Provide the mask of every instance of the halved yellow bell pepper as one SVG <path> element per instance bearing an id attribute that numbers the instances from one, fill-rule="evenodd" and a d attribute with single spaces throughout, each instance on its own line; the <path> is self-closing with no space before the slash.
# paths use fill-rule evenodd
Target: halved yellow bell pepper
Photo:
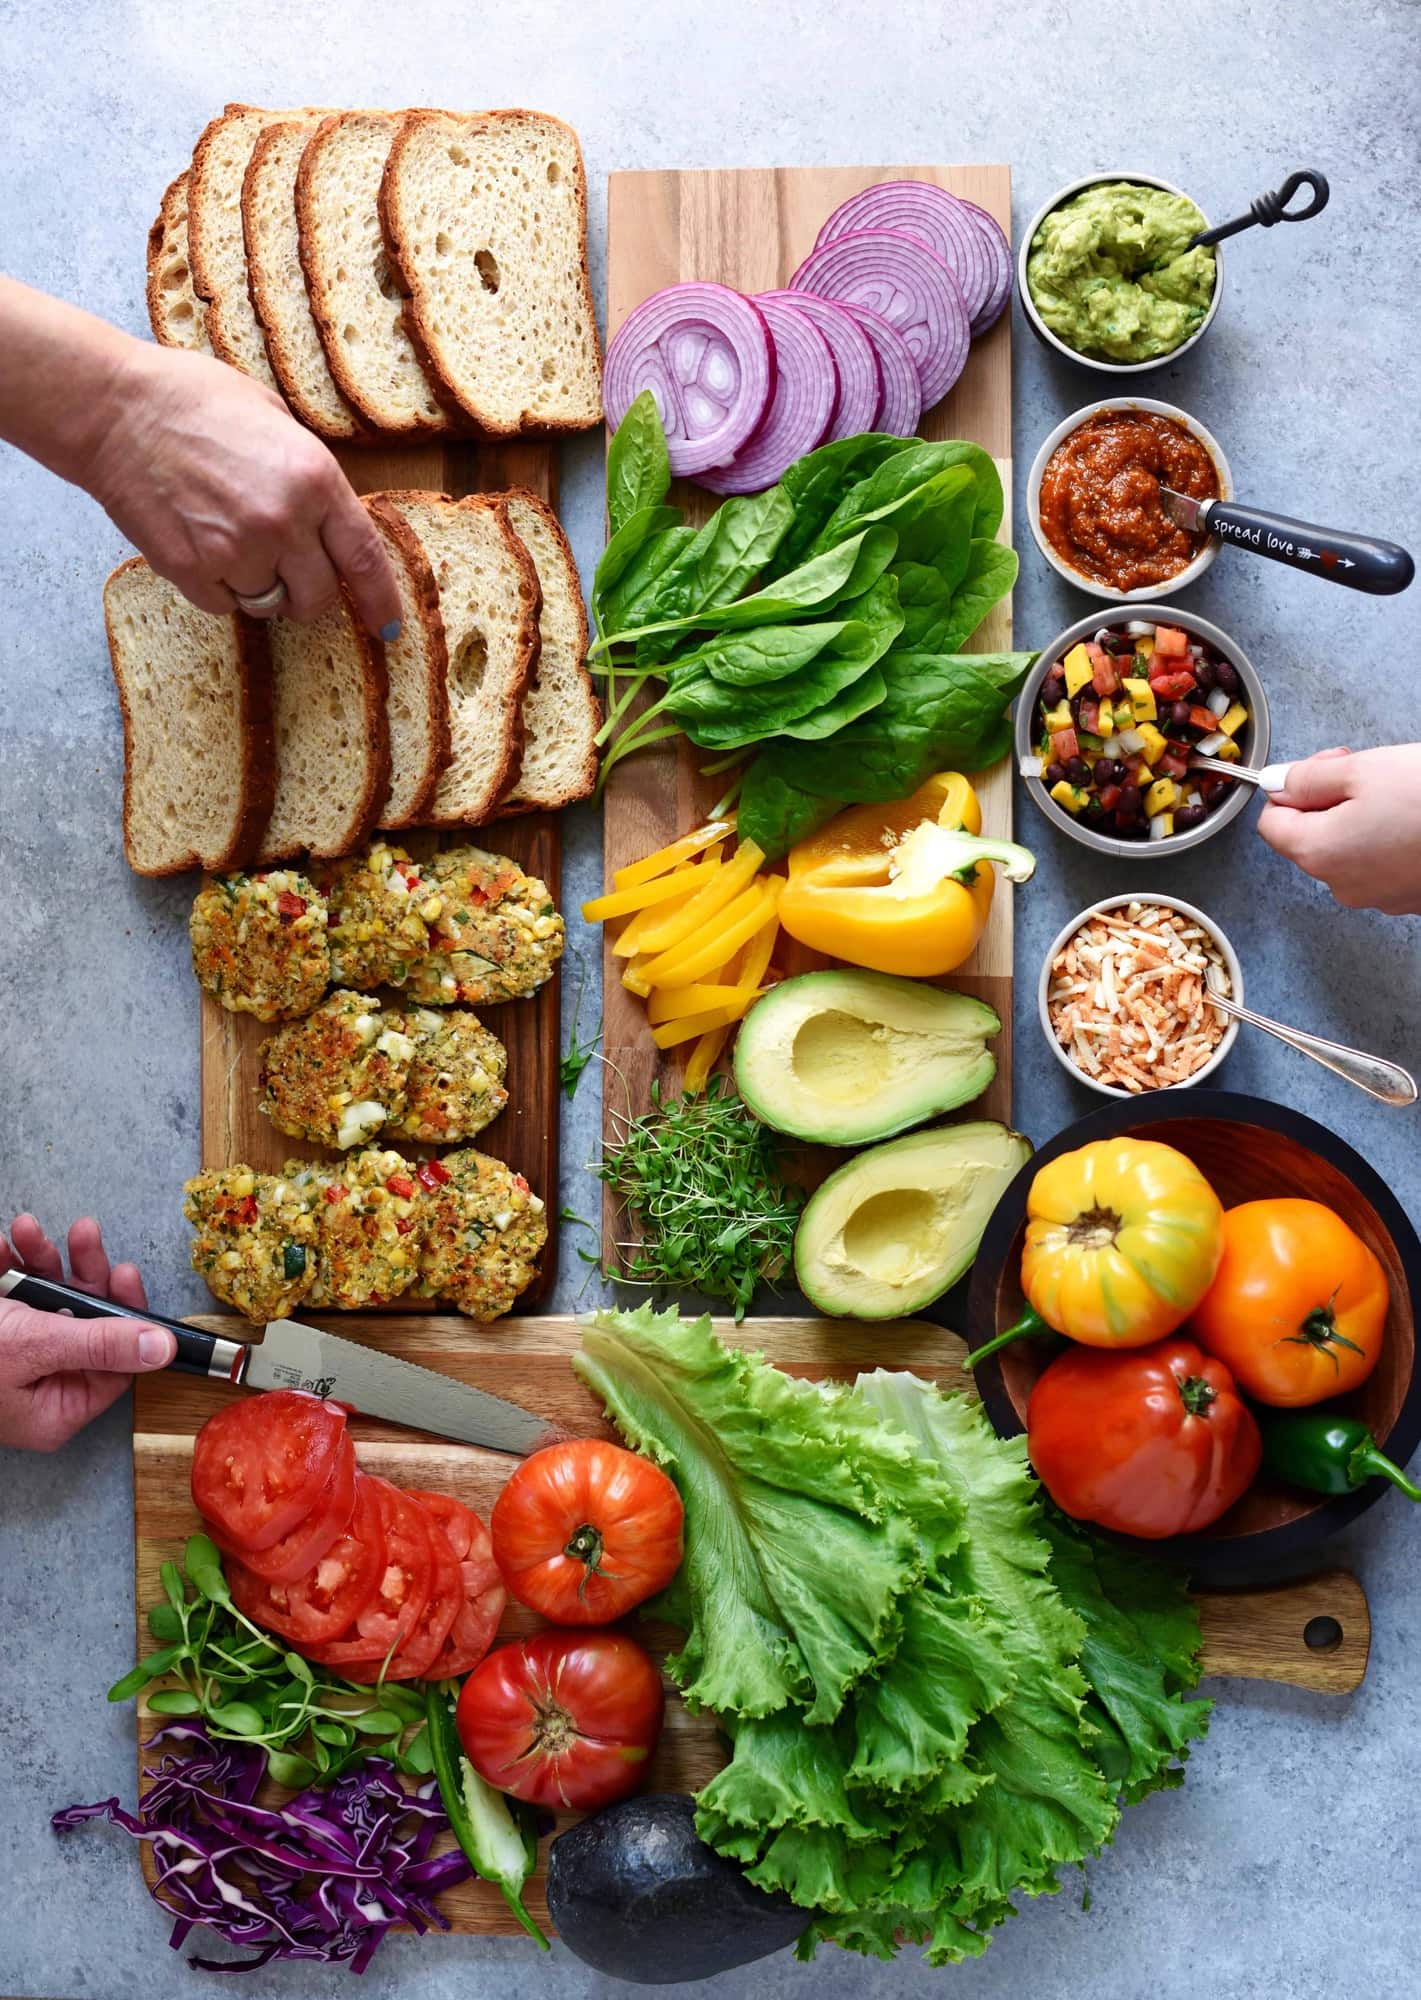
<path id="1" fill-rule="evenodd" d="M 789 852 L 788 880 L 777 911 L 784 931 L 804 944 L 852 964 L 911 977 L 932 977 L 955 970 L 972 953 L 989 915 L 995 884 L 992 862 L 1001 864 L 1010 881 L 1024 881 L 1034 872 L 1034 856 L 1013 842 L 980 838 L 981 807 L 968 780 L 959 773 L 937 773 L 908 798 L 895 804 L 857 806 L 840 814 Z"/>

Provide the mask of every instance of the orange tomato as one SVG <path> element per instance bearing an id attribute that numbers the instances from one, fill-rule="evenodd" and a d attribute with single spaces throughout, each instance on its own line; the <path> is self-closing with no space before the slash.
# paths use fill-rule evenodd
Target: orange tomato
<path id="1" fill-rule="evenodd" d="M 1224 1212 L 1223 1253 L 1215 1280 L 1191 1318 L 1191 1330 L 1201 1346 L 1226 1364 L 1245 1393 L 1267 1406 L 1292 1407 L 1314 1404 L 1357 1388 L 1372 1372 L 1378 1362 L 1389 1303 L 1389 1285 L 1377 1256 L 1333 1210 L 1309 1199 L 1281 1198 L 1249 1202 Z"/>

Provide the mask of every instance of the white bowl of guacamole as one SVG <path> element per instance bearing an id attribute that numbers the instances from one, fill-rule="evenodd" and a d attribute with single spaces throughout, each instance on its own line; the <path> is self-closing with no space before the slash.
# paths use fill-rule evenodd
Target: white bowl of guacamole
<path id="1" fill-rule="evenodd" d="M 1185 248 L 1191 236 L 1209 223 L 1186 193 L 1158 177 L 1132 172 L 1092 175 L 1057 192 L 1036 214 L 1021 240 L 1018 290 L 1029 321 L 1043 342 L 1084 366 L 1113 375 L 1134 375 L 1175 359 L 1201 339 L 1217 313 L 1222 293 L 1223 259 L 1216 247 Z"/>

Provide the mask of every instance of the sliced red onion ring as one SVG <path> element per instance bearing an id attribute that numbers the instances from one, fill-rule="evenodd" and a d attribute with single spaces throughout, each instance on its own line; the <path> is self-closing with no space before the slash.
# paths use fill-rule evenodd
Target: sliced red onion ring
<path id="1" fill-rule="evenodd" d="M 875 184 L 844 202 L 830 215 L 817 235 L 816 249 L 851 233 L 882 230 L 909 235 L 922 243 L 947 265 L 957 280 L 973 330 L 977 317 L 986 304 L 995 273 L 979 224 L 959 197 L 931 182 L 900 180 Z"/>
<path id="2" fill-rule="evenodd" d="M 779 291 L 756 295 L 755 303 L 778 302 L 796 309 L 810 319 L 828 344 L 838 375 L 839 395 L 822 442 L 831 442 L 872 430 L 882 396 L 882 376 L 874 346 L 862 327 L 845 307 L 804 292 Z"/>
<path id="3" fill-rule="evenodd" d="M 700 473 L 698 483 L 719 494 L 757 493 L 775 484 L 786 469 L 823 439 L 839 396 L 839 382 L 832 351 L 811 318 L 795 303 L 785 304 L 770 295 L 760 295 L 755 302 L 772 332 L 775 360 L 775 386 L 761 423 L 730 463 Z"/>
<path id="4" fill-rule="evenodd" d="M 1012 289 L 1012 257 L 1009 243 L 1000 225 L 993 216 L 976 204 L 962 198 L 958 198 L 978 229 L 983 241 L 993 273 L 992 283 L 983 306 L 972 316 L 971 331 L 974 337 L 985 331 L 994 323 L 1004 309 Z"/>
<path id="5" fill-rule="evenodd" d="M 905 340 L 889 322 L 870 309 L 838 301 L 862 328 L 873 346 L 879 364 L 882 386 L 881 400 L 870 427 L 876 431 L 909 438 L 915 434 L 922 412 L 923 397 L 918 369 Z"/>
<path id="6" fill-rule="evenodd" d="M 635 307 L 608 348 L 603 396 L 608 420 L 615 429 L 639 392 L 650 389 L 666 436 L 671 472 L 688 477 L 729 462 L 756 430 L 769 405 L 775 382 L 774 348 L 764 316 L 743 295 L 718 284 L 686 283 L 664 288 Z"/>
<path id="7" fill-rule="evenodd" d="M 792 278 L 790 288 L 869 308 L 893 324 L 906 341 L 920 375 L 923 404 L 929 407 L 939 401 L 963 371 L 970 345 L 970 323 L 956 279 L 941 259 L 914 238 L 884 229 L 849 234 L 812 252 Z"/>

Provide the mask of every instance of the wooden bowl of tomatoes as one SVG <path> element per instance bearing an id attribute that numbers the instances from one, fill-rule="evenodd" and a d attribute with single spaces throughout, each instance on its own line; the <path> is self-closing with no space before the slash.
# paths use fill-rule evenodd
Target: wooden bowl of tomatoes
<path id="1" fill-rule="evenodd" d="M 1041 1169 L 1100 1140 L 1156 1141 L 1193 1163 L 1229 1212 L 1238 1268 L 1231 1299 L 1213 1289 L 1172 1338 L 1187 1341 L 1204 1331 L 1214 1358 L 1226 1353 L 1236 1372 L 1238 1398 L 1268 1427 L 1277 1405 L 1306 1405 L 1362 1422 L 1388 1457 L 1403 1467 L 1421 1440 L 1421 1381 L 1417 1377 L 1415 1301 L 1421 1294 L 1421 1241 L 1391 1190 L 1351 1146 L 1292 1108 L 1236 1093 L 1200 1089 L 1108 1105 L 1061 1132 L 1022 1169 L 992 1216 L 976 1262 L 969 1300 L 970 1344 L 975 1350 L 1017 1324 L 1027 1306 L 1022 1281 L 1028 1195 Z M 1204 1580 L 1237 1581 L 1264 1574 L 1280 1560 L 1310 1550 L 1389 1490 L 1381 1477 L 1328 1496 L 1275 1477 L 1264 1460 L 1237 1501 L 1202 1531 L 1173 1533 L 1154 1525 L 1148 1547 L 1184 1562 Z M 975 1372 L 984 1403 L 1002 1436 L 1023 1433 L 1034 1387 L 1062 1354 L 1096 1352 L 1059 1337 L 1018 1340 L 983 1360 Z M 1293 1312 L 1298 1298 L 1335 1285 L 1339 1258 L 1350 1259 L 1347 1298 L 1363 1299 L 1357 1322 L 1339 1315 L 1326 1342 L 1278 1337 L 1268 1315 Z M 1147 1484 L 1167 1482 L 1171 1470 L 1164 1444 Z M 1044 1454 L 1043 1396 L 1034 1418 Z M 1081 1491 L 1088 1491 L 1093 1467 L 1082 1464 Z M 1071 1405 L 1056 1402 L 1058 1452 L 1061 1418 Z"/>

